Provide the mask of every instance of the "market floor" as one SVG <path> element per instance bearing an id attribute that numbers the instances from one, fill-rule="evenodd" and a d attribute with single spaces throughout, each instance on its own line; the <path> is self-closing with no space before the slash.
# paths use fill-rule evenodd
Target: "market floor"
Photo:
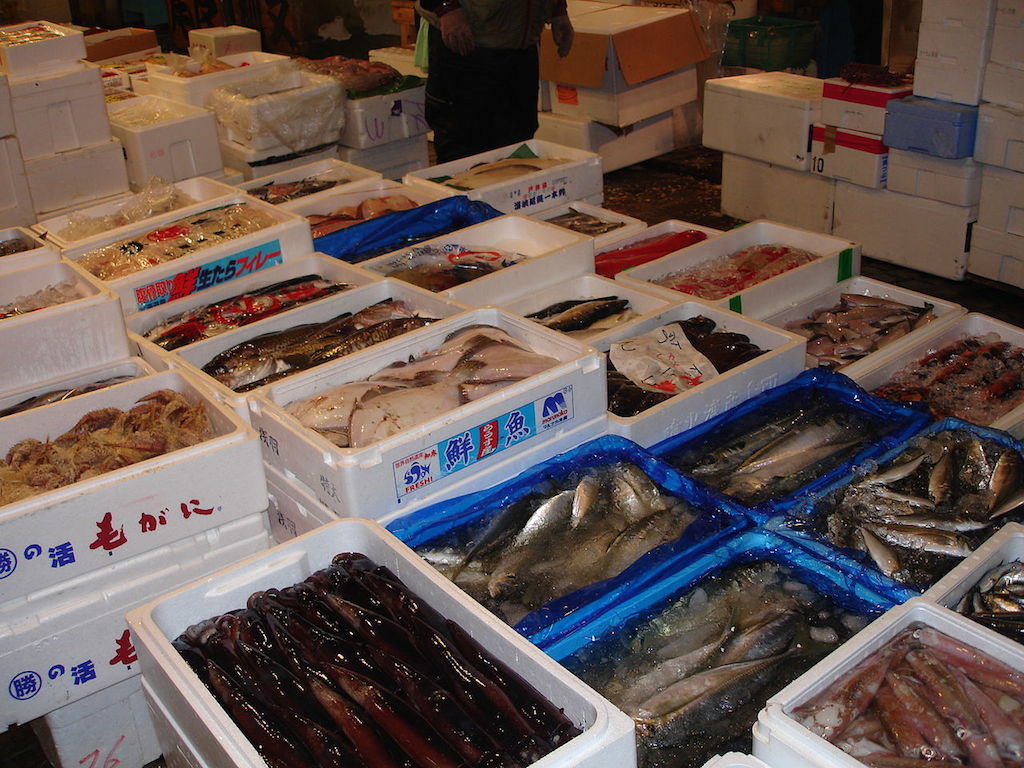
<path id="1" fill-rule="evenodd" d="M 652 224 L 668 219 L 678 219 L 717 228 L 729 228 L 743 222 L 723 215 L 720 210 L 721 153 L 697 146 L 680 149 L 653 159 L 605 175 L 605 206 Z M 968 308 L 1014 324 L 1024 326 L 1024 291 L 1002 284 L 970 276 L 963 282 L 949 280 L 867 258 L 861 267 L 864 275 L 960 304 Z M 18 726 L 0 735 L 0 768 L 45 768 L 49 765 L 30 727 Z M 163 761 L 156 761 L 149 768 L 161 766 Z"/>

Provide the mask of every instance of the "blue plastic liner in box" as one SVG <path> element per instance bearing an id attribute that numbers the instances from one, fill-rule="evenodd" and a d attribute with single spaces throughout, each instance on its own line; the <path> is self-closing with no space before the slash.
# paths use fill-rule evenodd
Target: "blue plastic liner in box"
<path id="1" fill-rule="evenodd" d="M 762 522 L 822 488 L 831 486 L 849 476 L 856 465 L 866 460 L 883 454 L 922 429 L 931 419 L 928 409 L 920 404 L 895 403 L 869 394 L 846 376 L 824 370 L 810 369 L 803 372 L 789 382 L 765 391 L 718 416 L 693 428 L 661 442 L 649 449 L 654 455 L 674 466 L 672 456 L 710 441 L 715 435 L 737 421 L 753 416 L 773 405 L 817 393 L 845 408 L 855 410 L 880 424 L 884 424 L 887 431 L 877 439 L 866 443 L 849 459 L 788 494 L 757 504 L 743 506 L 756 522 Z M 724 496 L 721 492 L 711 489 L 712 493 Z M 678 470 L 685 475 L 685 469 Z"/>
<path id="2" fill-rule="evenodd" d="M 507 506 L 527 496 L 538 486 L 551 484 L 582 470 L 622 461 L 632 462 L 647 474 L 661 490 L 686 501 L 700 512 L 677 541 L 662 545 L 642 556 L 616 577 L 587 586 L 546 604 L 526 615 L 514 628 L 531 640 L 547 636 L 550 627 L 557 623 L 560 632 L 587 620 L 589 616 L 619 602 L 623 589 L 635 590 L 658 580 L 671 571 L 682 554 L 690 556 L 734 535 L 748 526 L 749 522 L 739 508 L 678 473 L 652 456 L 637 444 L 618 436 L 605 436 L 590 441 L 574 449 L 558 455 L 499 485 L 421 509 L 391 522 L 387 528 L 407 545 L 415 549 L 439 542 L 468 526 L 482 524 Z"/>
<path id="3" fill-rule="evenodd" d="M 942 158 L 953 159 L 968 157 L 973 154 L 978 110 L 977 106 L 970 106 L 916 96 L 910 96 L 892 100 L 887 103 L 883 143 L 891 148 L 915 151 Z"/>
<path id="4" fill-rule="evenodd" d="M 902 585 L 881 573 L 865 552 L 853 549 L 842 548 L 829 541 L 816 530 L 811 528 L 819 513 L 819 505 L 827 500 L 830 495 L 864 475 L 883 469 L 920 438 L 947 431 L 963 431 L 1013 449 L 1024 458 L 1024 444 L 1006 432 L 973 424 L 956 418 L 945 418 L 932 424 L 876 457 L 859 463 L 848 475 L 784 510 L 765 524 L 765 528 L 790 538 L 798 545 L 826 559 L 842 558 L 861 563 L 874 574 L 865 577 L 882 587 L 892 584 L 894 588 L 911 589 L 918 595 L 932 584 L 917 585 L 913 588 Z M 995 526 L 990 533 L 995 534 L 1000 526 Z"/>
<path id="5" fill-rule="evenodd" d="M 372 219 L 315 239 L 314 246 L 317 251 L 350 263 L 356 263 L 409 246 L 424 240 L 436 237 L 503 215 L 500 211 L 481 201 L 471 201 L 464 195 L 458 195 Z"/>

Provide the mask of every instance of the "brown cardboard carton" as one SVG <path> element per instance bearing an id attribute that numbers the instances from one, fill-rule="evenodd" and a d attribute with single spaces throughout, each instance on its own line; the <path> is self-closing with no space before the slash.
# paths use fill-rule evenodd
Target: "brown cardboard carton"
<path id="1" fill-rule="evenodd" d="M 152 30 L 130 27 L 93 34 L 85 36 L 86 54 L 86 60 L 93 62 L 103 62 L 117 59 L 138 58 L 160 50 L 155 32 Z"/>

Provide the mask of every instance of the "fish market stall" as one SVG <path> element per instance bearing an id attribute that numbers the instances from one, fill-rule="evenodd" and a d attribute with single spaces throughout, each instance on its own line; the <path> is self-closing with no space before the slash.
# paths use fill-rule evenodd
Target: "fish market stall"
<path id="1" fill-rule="evenodd" d="M 608 244 L 639 233 L 647 229 L 647 224 L 639 219 L 582 201 L 578 201 L 540 212 L 528 214 L 534 217 L 594 237 L 595 250 L 602 249 Z"/>
<path id="2" fill-rule="evenodd" d="M 619 272 L 655 260 L 716 235 L 722 231 L 678 220 L 667 220 L 651 226 L 641 232 L 632 234 L 623 233 L 607 240 L 599 247 L 595 241 L 595 271 L 603 277 L 614 278 Z"/>
<path id="3" fill-rule="evenodd" d="M 284 210 L 290 210 L 299 199 L 308 202 L 331 190 L 356 190 L 372 184 L 380 179 L 381 174 L 332 158 L 296 166 L 267 176 L 258 176 L 237 186 L 258 199 L 271 204 L 283 206 Z"/>

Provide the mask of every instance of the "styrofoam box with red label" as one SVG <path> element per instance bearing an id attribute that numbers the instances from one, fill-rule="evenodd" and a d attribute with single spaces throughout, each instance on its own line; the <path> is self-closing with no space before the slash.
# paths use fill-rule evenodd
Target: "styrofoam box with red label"
<path id="1" fill-rule="evenodd" d="M 381 179 L 381 174 L 334 158 L 330 158 L 296 166 L 273 174 L 260 176 L 242 182 L 238 187 L 245 191 L 270 184 L 282 184 L 304 180 L 325 181 L 335 181 L 335 185 L 325 190 L 281 203 L 282 210 L 293 210 L 299 202 L 306 203 L 321 199 L 324 195 L 335 194 L 342 190 L 358 190 L 375 186 Z"/>
<path id="2" fill-rule="evenodd" d="M 925 334 L 913 345 L 895 349 L 891 352 L 884 350 L 871 360 L 859 361 L 847 367 L 843 372 L 868 391 L 872 391 L 887 383 L 897 371 L 946 346 L 967 336 L 980 336 L 986 334 L 996 334 L 1000 339 L 1018 347 L 1024 347 L 1024 331 L 1020 328 L 978 313 L 968 313 L 951 325 L 939 326 Z M 1024 405 L 1020 405 L 988 426 L 1007 431 L 1019 438 L 1024 437 Z M 923 330 L 928 331 L 928 325 Z"/>
<path id="3" fill-rule="evenodd" d="M 937 157 L 920 152 L 890 148 L 886 187 L 893 191 L 962 206 L 978 205 L 981 183 L 981 166 L 971 157 L 952 159 Z"/>
<path id="4" fill-rule="evenodd" d="M 10 92 L 7 75 L 0 71 L 0 137 L 5 137 L 14 133 L 15 129 L 12 109 L 10 99 Z"/>
<path id="5" fill-rule="evenodd" d="M 77 245 L 64 250 L 63 257 L 89 279 L 107 287 L 119 296 L 123 310 L 127 314 L 178 299 L 272 266 L 285 260 L 314 252 L 307 222 L 303 218 L 252 198 L 239 191 L 235 195 L 218 200 L 215 204 L 206 206 L 205 210 L 241 203 L 260 210 L 275 222 L 266 228 L 238 238 L 195 251 L 190 255 L 111 280 L 99 280 L 76 262 L 89 252 L 108 244 L 132 237 L 147 237 L 153 231 L 175 226 L 173 222 L 199 212 L 155 222 L 137 224 L 115 237 L 105 237 L 99 242 Z M 185 279 L 186 285 L 175 288 L 175 280 Z M 188 278 L 192 270 L 200 271 Z"/>
<path id="6" fill-rule="evenodd" d="M 954 612 L 920 598 L 915 598 L 890 610 L 768 700 L 753 729 L 753 754 L 773 768 L 786 768 L 797 765 L 826 765 L 838 768 L 863 768 L 864 764 L 800 724 L 792 715 L 795 709 L 817 695 L 836 685 L 840 678 L 877 650 L 885 646 L 905 629 L 920 624 L 932 628 L 1017 670 L 1024 670 L 1024 648 L 1010 640 Z"/>
<path id="7" fill-rule="evenodd" d="M 902 98 L 913 93 L 911 84 L 887 87 L 853 83 L 839 77 L 824 80 L 822 96 L 821 122 L 827 125 L 881 135 L 885 129 L 886 105 L 889 100 Z"/>
<path id="8" fill-rule="evenodd" d="M 349 147 L 367 148 L 427 133 L 430 129 L 425 117 L 425 85 L 421 84 L 398 92 L 347 100 L 345 107 L 345 121 L 339 142 Z"/>
<path id="9" fill-rule="evenodd" d="M 1006 66 L 1018 69 L 1024 69 L 1024 26 L 1013 27 L 1008 25 L 996 24 L 994 28 L 990 54 L 990 60 Z"/>
<path id="10" fill-rule="evenodd" d="M 814 124 L 812 132 L 812 147 L 811 172 L 875 189 L 885 186 L 888 166 L 888 149 L 878 134 L 870 133 L 820 124 Z"/>
<path id="11" fill-rule="evenodd" d="M 412 592 L 446 618 L 458 623 L 494 656 L 515 669 L 517 673 L 567 715 L 583 732 L 531 765 L 537 768 L 560 766 L 591 768 L 612 764 L 628 768 L 636 768 L 634 725 L 631 719 L 480 606 L 380 526 L 364 520 L 342 520 L 229 567 L 213 577 L 175 591 L 129 613 L 128 619 L 143 669 L 148 695 L 173 729 L 157 728 L 166 754 L 191 753 L 199 764 L 227 768 L 257 768 L 264 760 L 169 642 L 192 623 L 244 606 L 249 595 L 257 590 L 286 587 L 329 565 L 331 558 L 339 552 L 357 551 L 395 572 Z M 170 730 L 183 745 L 163 743 Z"/>
<path id="12" fill-rule="evenodd" d="M 57 261 L 10 271 L 0 281 L 0 306 L 20 296 L 29 295 L 53 285 L 70 282 L 79 295 L 77 299 L 0 320 L 0 347 L 4 364 L 0 368 L 0 393 L 127 357 L 130 353 L 119 304 L 112 292 L 97 287 L 83 278 L 66 263 Z"/>
<path id="13" fill-rule="evenodd" d="M 987 228 L 1024 237 L 1024 173 L 993 166 L 984 166 L 982 173 L 980 200 L 978 207 L 978 223 Z"/>
<path id="14" fill-rule="evenodd" d="M 706 763 L 702 768 L 770 768 L 760 760 L 752 756 L 734 752 L 730 752 L 713 758 Z"/>
<path id="15" fill-rule="evenodd" d="M 708 147 L 793 169 L 807 171 L 810 167 L 810 131 L 813 124 L 821 121 L 823 81 L 816 78 L 782 72 L 767 72 L 757 74 L 711 79 L 705 84 L 702 144 Z"/>
<path id="16" fill-rule="evenodd" d="M 971 227 L 978 217 L 978 206 L 959 206 L 884 189 L 874 190 L 837 180 L 833 233 L 840 237 L 855 237 L 861 242 L 864 255 L 955 280 L 961 280 L 965 272 Z"/>
<path id="17" fill-rule="evenodd" d="M 199 533 L 188 535 L 64 584 L 38 591 L 25 600 L 9 601 L 3 605 L 5 619 L 0 629 L 4 649 L 0 656 L 0 678 L 6 695 L 1 729 L 45 715 L 140 674 L 135 645 L 125 619 L 126 612 L 172 589 L 218 570 L 231 563 L 267 550 L 271 544 L 265 510 L 259 510 Z M 62 528 L 66 532 L 73 520 L 67 517 L 36 538 L 57 537 Z M 221 485 L 232 476 L 230 464 L 215 472 Z M 50 563 L 45 547 L 40 559 Z"/>
<path id="18" fill-rule="evenodd" d="M 0 28 L 0 69 L 13 77 L 31 76 L 46 72 L 55 72 L 71 67 L 87 55 L 82 31 L 46 21 L 30 21 Z M 40 32 L 40 39 L 21 43 L 10 42 L 17 35 L 31 36 L 36 29 Z"/>
<path id="19" fill-rule="evenodd" d="M 1024 69 L 1020 69 L 995 62 L 988 62 L 984 72 L 984 88 L 982 92 L 982 98 L 986 101 L 1008 107 L 1019 112 L 1024 110 Z"/>
<path id="20" fill-rule="evenodd" d="M 643 119 L 623 129 L 614 128 L 597 121 L 547 112 L 538 114 L 539 127 L 535 137 L 541 140 L 552 142 L 600 154 L 603 172 L 607 173 L 668 152 L 675 148 L 672 113 L 669 111 Z"/>
<path id="21" fill-rule="evenodd" d="M 261 394 L 250 400 L 251 420 L 264 437 L 264 460 L 291 472 L 308 487 L 325 489 L 318 497 L 338 514 L 378 519 L 407 504 L 441 492 L 485 467 L 497 457 L 507 458 L 603 415 L 606 401 L 604 360 L 594 349 L 497 308 L 485 308 L 465 312 L 380 345 L 268 386 Z M 549 369 L 362 448 L 340 448 L 301 424 L 283 409 L 287 404 L 344 383 L 364 379 L 393 363 L 437 349 L 453 331 L 475 324 L 493 325 L 505 330 L 537 352 L 557 360 Z M 472 446 L 470 453 L 458 451 Z"/>
<path id="22" fill-rule="evenodd" d="M 440 294 L 472 306 L 480 306 L 490 303 L 490 291 L 492 286 L 518 280 L 522 285 L 532 285 L 594 272 L 594 247 L 592 238 L 549 223 L 518 215 L 505 215 L 387 254 L 360 263 L 359 267 L 383 276 L 425 262 L 436 261 L 436 255 L 421 259 L 416 256 L 419 248 L 445 248 L 455 253 L 468 249 L 482 255 L 491 255 L 494 261 L 499 262 L 503 254 L 517 254 L 522 257 L 514 264 L 440 292 Z"/>
<path id="23" fill-rule="evenodd" d="M 10 92 L 16 132 L 18 136 L 23 158 L 29 160 L 108 141 L 111 135 L 99 69 L 94 65 L 82 62 L 66 72 L 10 80 Z"/>
<path id="24" fill-rule="evenodd" d="M 1024 172 L 1024 111 L 1014 111 L 1007 107 L 984 102 L 979 108 L 974 151 L 974 159 L 978 162 Z"/>
<path id="25" fill-rule="evenodd" d="M 478 165 L 507 158 L 524 145 L 538 158 L 564 159 L 565 162 L 540 170 L 529 172 L 512 179 L 465 191 L 470 200 L 481 200 L 506 213 L 530 213 L 556 207 L 562 204 L 579 200 L 600 204 L 603 199 L 603 179 L 600 155 L 557 144 L 534 139 L 520 144 L 515 144 L 426 168 L 406 174 L 404 179 L 407 183 L 431 187 L 447 186 L 429 179 L 441 177 L 454 177 Z"/>
<path id="26" fill-rule="evenodd" d="M 135 189 L 142 188 L 153 175 L 172 182 L 216 172 L 223 168 L 214 116 L 209 110 L 153 96 L 143 96 L 109 105 L 110 131 L 121 141 L 125 151 L 129 181 Z M 122 113 L 128 115 L 140 109 L 158 110 L 165 117 L 158 122 L 137 126 L 118 117 Z"/>
<path id="27" fill-rule="evenodd" d="M 427 167 L 429 163 L 429 151 L 427 135 L 423 134 L 378 145 L 365 148 L 357 148 L 338 145 L 337 154 L 342 161 L 379 172 L 385 179 L 400 180 L 406 175 Z"/>
<path id="28" fill-rule="evenodd" d="M 1011 284 L 1020 287 L 1024 287 L 1024 236 L 998 231 L 976 224 L 972 231 L 968 272 L 994 280 Z"/>
<path id="29" fill-rule="evenodd" d="M 712 303 L 755 318 L 763 317 L 788 305 L 797 291 L 807 292 L 812 285 L 822 290 L 835 283 L 860 273 L 861 247 L 859 243 L 765 220 L 756 220 L 648 263 L 620 272 L 615 279 L 640 285 L 661 295 L 694 300 L 699 298 L 657 285 L 653 281 L 670 274 L 722 259 L 745 248 L 763 244 L 782 245 L 806 250 L 816 254 L 819 258 Z"/>
<path id="30" fill-rule="evenodd" d="M 806 340 L 802 337 L 705 302 L 691 299 L 633 324 L 612 330 L 593 343 L 603 352 L 607 352 L 613 344 L 646 333 L 666 324 L 700 316 L 706 317 L 716 322 L 716 330 L 746 334 L 751 342 L 765 350 L 765 354 L 707 380 L 634 416 L 622 417 L 609 412 L 609 431 L 648 447 L 702 423 L 757 394 L 790 380 L 803 370 Z"/>
<path id="31" fill-rule="evenodd" d="M 0 139 L 0 227 L 9 227 L 32 224 L 36 217 L 17 138 L 11 137 Z"/>
<path id="32" fill-rule="evenodd" d="M 720 208 L 723 214 L 746 221 L 767 219 L 825 234 L 831 234 L 834 207 L 835 179 L 779 166 L 731 153 L 724 153 L 723 158 Z"/>
<path id="33" fill-rule="evenodd" d="M 301 86 L 300 69 L 290 64 L 287 56 L 259 51 L 248 51 L 221 57 L 218 61 L 231 65 L 232 68 L 203 74 L 195 74 L 186 77 L 175 75 L 168 65 L 147 63 L 147 92 L 173 100 L 187 103 L 203 108 L 213 89 L 255 79 L 274 79 L 280 91 Z M 192 60 L 193 71 L 198 71 L 199 60 Z"/>
<path id="34" fill-rule="evenodd" d="M 338 158 L 338 148 L 336 144 L 295 153 L 289 151 L 283 155 L 276 150 L 250 150 L 236 142 L 220 139 L 220 146 L 222 157 L 227 166 L 240 172 L 245 181 L 268 175 L 273 175 L 300 166 Z"/>
<path id="35" fill-rule="evenodd" d="M 58 251 L 40 239 L 30 229 L 19 227 L 0 229 L 0 244 L 12 240 L 18 240 L 27 245 L 27 249 L 0 257 L 0 274 L 19 269 L 57 261 L 59 257 Z"/>
<path id="36" fill-rule="evenodd" d="M 640 233 L 647 229 L 647 224 L 641 220 L 621 213 L 582 201 L 562 205 L 540 213 L 530 214 L 530 217 L 543 221 L 550 222 L 556 217 L 574 212 L 590 215 L 608 222 L 618 222 L 622 225 L 600 235 L 593 236 L 595 251 L 625 237 Z"/>
<path id="37" fill-rule="evenodd" d="M 102 143 L 24 161 L 25 172 L 34 208 L 41 218 L 46 218 L 53 212 L 73 206 L 85 205 L 103 198 L 127 192 L 129 188 L 126 164 L 122 146 L 118 139 L 112 138 Z"/>
<path id="38" fill-rule="evenodd" d="M 151 375 L 158 369 L 140 357 L 128 357 L 123 360 L 105 363 L 72 373 L 66 374 L 13 389 L 3 391 L 0 395 L 0 412 L 34 398 L 72 388 L 85 387 L 107 380 L 120 377 L 136 378 Z M 68 399 L 65 395 L 53 400 L 53 402 Z"/>

